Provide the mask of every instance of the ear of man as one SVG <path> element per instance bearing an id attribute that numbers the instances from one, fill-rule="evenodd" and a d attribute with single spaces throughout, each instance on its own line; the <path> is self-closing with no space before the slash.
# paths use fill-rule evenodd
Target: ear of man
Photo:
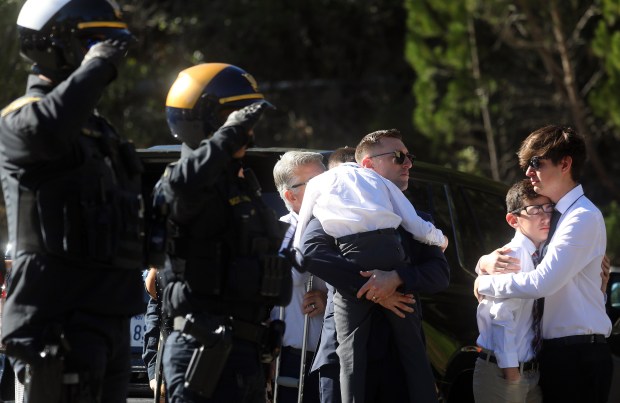
<path id="1" fill-rule="evenodd" d="M 372 159 L 368 156 L 367 156 L 363 158 L 360 164 L 362 167 L 366 168 L 370 168 L 372 169 L 374 167 Z"/>
<path id="2" fill-rule="evenodd" d="M 511 213 L 507 213 L 505 218 L 506 218 L 507 223 L 512 227 L 516 229 L 518 226 L 518 222 L 517 217 L 515 214 Z"/>
<path id="3" fill-rule="evenodd" d="M 570 173 L 572 165 L 572 157 L 570 156 L 566 156 L 562 158 L 559 163 L 562 171 L 564 173 Z"/>

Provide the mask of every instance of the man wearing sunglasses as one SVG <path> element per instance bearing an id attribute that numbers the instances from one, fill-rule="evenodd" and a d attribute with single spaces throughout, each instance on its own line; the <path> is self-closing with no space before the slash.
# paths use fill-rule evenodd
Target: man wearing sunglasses
<path id="1" fill-rule="evenodd" d="M 393 331 L 385 316 L 393 314 L 389 310 L 402 317 L 403 313 L 410 312 L 411 299 L 406 299 L 404 294 L 429 293 L 442 291 L 449 283 L 449 268 L 440 248 L 415 241 L 410 233 L 400 228 L 398 232 L 409 261 L 400 263 L 391 271 L 374 270 L 365 272 L 365 268 L 344 258 L 333 237 L 327 234 L 318 219 L 312 219 L 301 237 L 300 246 L 305 258 L 305 269 L 320 277 L 336 288 L 377 303 L 386 309 L 377 308 L 371 311 L 368 323 L 370 331 L 366 352 L 367 363 L 364 385 L 356 384 L 349 387 L 358 395 L 360 387 L 366 401 L 402 401 L 404 396 L 411 396 L 408 400 L 432 402 L 437 400 L 432 372 L 425 353 L 424 338 L 420 326 L 411 336 L 409 349 L 417 349 L 416 354 L 400 355 L 394 342 Z M 373 132 L 363 138 L 356 150 L 356 159 L 363 167 L 373 170 L 402 190 L 407 189 L 412 161 L 398 131 L 393 129 Z M 327 335 L 325 322 L 320 345 L 316 353 L 323 352 L 322 344 L 331 342 L 336 336 L 333 330 Z M 415 385 L 408 385 L 404 370 L 405 366 L 417 372 Z M 354 397 L 342 390 L 342 401 L 352 401 Z M 419 326 L 421 315 L 419 304 L 414 314 Z M 393 295 L 403 296 L 403 300 L 394 302 Z M 410 321 L 402 320 L 403 326 L 410 325 Z M 340 401 L 337 396 L 331 395 L 332 401 Z M 319 368 L 319 374 L 323 379 L 323 368 Z M 352 352 L 339 350 L 339 354 Z"/>
<path id="2" fill-rule="evenodd" d="M 571 128 L 560 126 L 546 126 L 533 132 L 524 140 L 518 153 L 520 164 L 537 193 L 548 197 L 556 204 L 557 218 L 552 222 L 543 259 L 535 271 L 507 276 L 480 276 L 477 281 L 477 292 L 483 295 L 507 298 L 544 298 L 542 321 L 543 344 L 540 356 L 541 386 L 544 400 L 554 402 L 606 402 L 609 392 L 613 367 L 610 349 L 606 342 L 611 330 L 611 322 L 605 311 L 604 295 L 601 291 L 601 266 L 604 259 L 606 244 L 606 230 L 601 212 L 584 194 L 583 188 L 578 182 L 586 157 L 585 141 Z M 486 273 L 493 272 L 496 260 L 485 258 L 479 262 Z"/>
<path id="3" fill-rule="evenodd" d="M 295 244 L 298 245 L 301 234 L 312 216 L 318 219 L 326 233 L 335 238 L 339 248 L 346 258 L 366 268 L 387 270 L 407 260 L 396 228 L 402 226 L 419 242 L 444 248 L 447 244 L 447 239 L 440 230 L 419 216 L 409 201 L 396 185 L 376 172 L 350 161 L 308 181 L 301 210 Z M 364 401 L 363 389 L 354 385 L 365 385 L 366 348 L 369 331 L 368 313 L 375 308 L 374 301 L 359 300 L 354 293 L 336 288 L 334 296 L 335 320 L 339 345 L 338 349 L 341 369 L 340 376 L 343 393 L 355 396 L 355 401 Z M 403 325 L 403 318 L 388 315 L 401 356 L 413 356 L 417 353 L 415 348 L 410 351 L 411 332 L 419 333 L 417 318 L 407 313 L 404 320 L 412 322 L 408 325 Z M 393 158 L 394 164 L 403 165 L 406 159 L 413 160 L 413 155 L 397 150 L 371 155 L 362 162 L 385 156 Z M 417 373 L 413 373 L 408 378 L 413 386 Z M 406 373 L 412 368 L 405 367 Z"/>

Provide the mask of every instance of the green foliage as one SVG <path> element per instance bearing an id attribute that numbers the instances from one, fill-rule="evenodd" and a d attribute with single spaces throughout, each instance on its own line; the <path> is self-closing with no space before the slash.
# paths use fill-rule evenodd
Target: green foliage
<path id="1" fill-rule="evenodd" d="M 602 0 L 602 6 L 603 16 L 596 27 L 592 43 L 592 53 L 599 58 L 601 63 L 601 68 L 605 73 L 599 84 L 595 87 L 589 96 L 588 100 L 594 113 L 599 117 L 612 123 L 616 128 L 620 128 L 620 97 L 617 96 L 620 92 L 620 33 L 618 29 L 620 13 L 620 1 L 616 0 Z"/>
<path id="2" fill-rule="evenodd" d="M 22 94 L 25 87 L 25 82 L 27 74 L 27 66 L 22 60 L 19 55 L 19 50 L 17 38 L 17 32 L 15 22 L 20 8 L 23 1 L 11 0 L 0 0 L 0 55 L 2 55 L 2 62 L 0 62 L 0 88 L 2 88 L 0 95 L 0 109 Z"/>
<path id="3" fill-rule="evenodd" d="M 479 113 L 471 71 L 471 61 L 470 50 L 467 40 L 468 36 L 466 2 L 406 0 L 405 6 L 408 12 L 405 55 L 418 77 L 412 89 L 416 102 L 413 118 L 416 128 L 431 141 L 433 154 L 440 160 L 448 160 L 463 144 L 459 141 L 460 135 L 472 130 L 472 122 Z"/>
<path id="4" fill-rule="evenodd" d="M 605 174 L 618 185 L 620 161 L 611 154 L 618 149 L 620 119 L 620 0 L 523 1 L 507 0 L 406 0 L 407 22 L 405 54 L 417 77 L 412 89 L 415 101 L 412 119 L 415 127 L 430 140 L 432 159 L 450 166 L 490 176 L 492 150 L 496 151 L 498 175 L 506 183 L 511 183 L 523 175 L 517 166 L 515 153 L 523 139 L 534 129 L 552 123 L 579 125 L 579 129 L 592 145 L 589 152 L 592 163 L 586 167 L 585 180 L 595 183 Z M 602 206 L 610 202 L 610 193 L 594 189 L 589 195 Z M 489 122 L 483 122 L 483 107 L 488 107 Z M 568 96 L 572 89 L 577 97 Z M 591 173 L 596 165 L 596 174 Z"/>

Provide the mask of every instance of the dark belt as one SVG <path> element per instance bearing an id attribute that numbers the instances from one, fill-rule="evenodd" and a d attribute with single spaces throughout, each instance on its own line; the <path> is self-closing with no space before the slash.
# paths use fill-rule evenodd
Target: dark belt
<path id="1" fill-rule="evenodd" d="M 296 348 L 289 346 L 285 346 L 281 349 L 284 351 L 286 351 L 291 354 L 301 356 L 302 352 L 302 349 Z M 309 350 L 306 350 L 306 354 L 307 356 L 311 356 L 315 353 Z"/>
<path id="2" fill-rule="evenodd" d="M 606 340 L 605 336 L 600 334 L 592 334 L 588 335 L 576 335 L 557 338 L 543 340 L 543 347 L 560 347 L 573 345 L 580 344 L 605 344 Z"/>
<path id="3" fill-rule="evenodd" d="M 287 352 L 288 353 L 301 356 L 302 350 L 300 349 L 289 346 L 284 346 L 282 349 L 282 350 Z"/>
<path id="4" fill-rule="evenodd" d="M 267 333 L 269 329 L 266 325 L 260 324 L 256 324 L 233 319 L 232 322 L 233 338 L 239 339 L 262 345 L 267 338 Z M 182 331 L 185 323 L 185 317 L 181 316 L 174 317 L 174 330 Z"/>
<path id="5" fill-rule="evenodd" d="M 519 363 L 519 367 L 521 371 L 523 371 L 538 370 L 539 366 L 538 362 L 535 360 L 531 360 L 531 361 Z M 479 357 L 484 360 L 492 363 L 497 364 L 497 360 L 495 356 L 493 354 L 489 354 L 483 351 L 479 353 Z"/>
<path id="6" fill-rule="evenodd" d="M 338 244 L 349 243 L 354 241 L 357 239 L 372 235 L 379 234 L 387 234 L 394 235 L 398 234 L 397 230 L 393 228 L 385 228 L 369 231 L 347 235 L 337 238 L 336 241 Z"/>

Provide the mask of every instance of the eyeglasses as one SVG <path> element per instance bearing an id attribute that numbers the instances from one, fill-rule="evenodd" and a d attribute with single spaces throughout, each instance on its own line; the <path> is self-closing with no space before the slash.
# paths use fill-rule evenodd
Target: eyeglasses
<path id="1" fill-rule="evenodd" d="M 290 186 L 290 189 L 295 189 L 302 186 L 306 185 L 309 182 L 303 182 L 301 183 L 300 183 L 293 185 Z"/>
<path id="2" fill-rule="evenodd" d="M 392 155 L 394 159 L 394 163 L 401 165 L 405 163 L 405 158 L 407 158 L 413 163 L 416 159 L 415 155 L 407 153 L 404 153 L 400 151 L 391 151 L 393 152 L 388 152 L 371 156 L 368 158 L 373 158 L 385 155 Z"/>
<path id="3" fill-rule="evenodd" d="M 533 156 L 530 160 L 528 164 L 528 167 L 530 167 L 534 169 L 534 170 L 538 170 L 540 167 L 540 161 L 542 160 L 549 159 L 549 157 L 535 156 Z"/>
<path id="4" fill-rule="evenodd" d="M 554 211 L 555 203 L 547 203 L 540 205 L 530 205 L 519 208 L 509 212 L 512 214 L 519 214 L 519 212 L 525 210 L 527 215 L 537 215 L 542 212 L 547 213 L 551 213 Z"/>

